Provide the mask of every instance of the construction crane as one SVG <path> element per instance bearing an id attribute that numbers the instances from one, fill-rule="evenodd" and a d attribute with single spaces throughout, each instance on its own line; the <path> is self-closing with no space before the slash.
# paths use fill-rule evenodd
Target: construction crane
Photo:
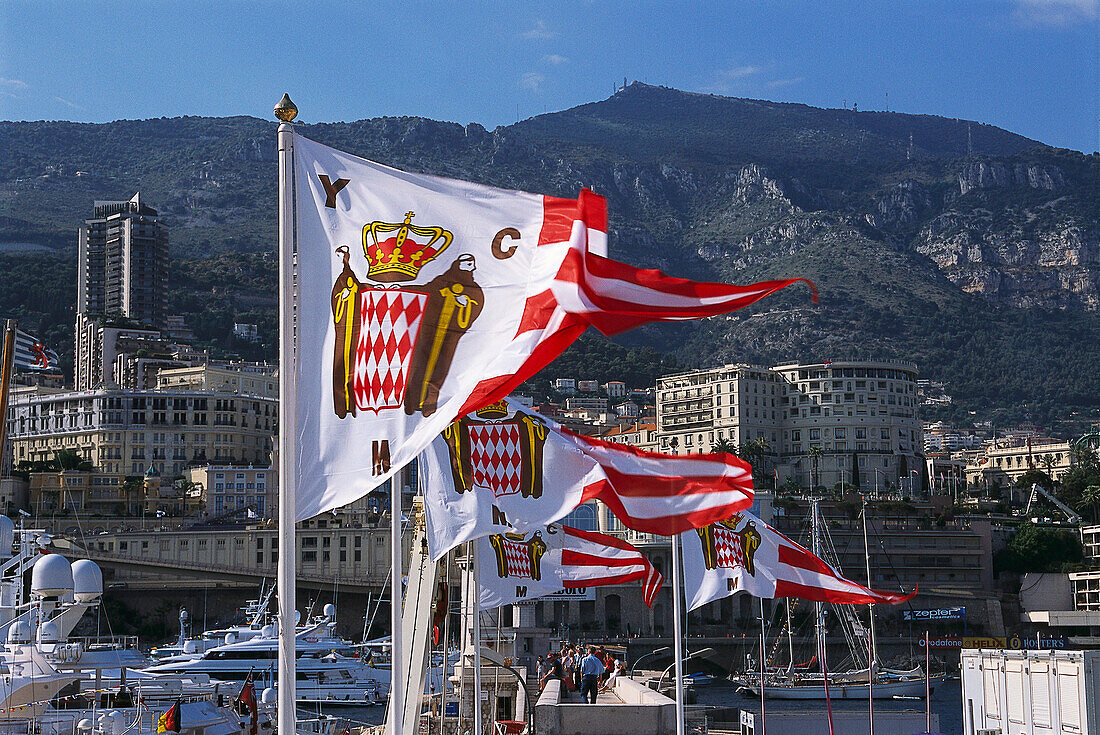
<path id="1" fill-rule="evenodd" d="M 1031 486 L 1031 493 L 1025 511 L 1025 515 L 1030 516 L 1031 510 L 1039 494 L 1043 496 L 1059 509 L 1066 517 L 1070 524 L 1079 524 L 1082 518 L 1069 507 L 1036 483 Z"/>

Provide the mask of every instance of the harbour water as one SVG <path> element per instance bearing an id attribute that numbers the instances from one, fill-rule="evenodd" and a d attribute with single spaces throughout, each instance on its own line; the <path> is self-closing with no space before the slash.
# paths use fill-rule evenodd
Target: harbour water
<path id="1" fill-rule="evenodd" d="M 961 683 L 957 680 L 950 680 L 937 687 L 932 696 L 932 712 L 939 716 L 939 732 L 945 735 L 960 735 L 963 731 L 961 697 Z M 759 715 L 760 709 L 759 699 L 750 695 L 739 694 L 732 683 L 718 682 L 711 686 L 698 689 L 697 704 L 719 707 L 737 707 Z M 345 718 L 353 723 L 380 724 L 385 719 L 385 706 L 349 708 L 345 707 L 299 708 L 299 717 L 315 717 L 320 713 L 333 717 Z M 820 711 L 821 719 L 827 716 L 824 702 L 808 702 L 769 700 L 767 704 L 768 712 L 791 711 Z M 875 700 L 875 713 L 908 710 L 924 711 L 924 700 Z M 835 711 L 854 712 L 867 712 L 866 701 L 847 700 L 835 700 L 832 705 Z"/>
<path id="2" fill-rule="evenodd" d="M 962 735 L 961 683 L 957 680 L 950 680 L 937 687 L 932 696 L 932 712 L 939 716 L 939 732 L 948 735 Z M 698 704 L 726 707 L 737 707 L 760 715 L 760 698 L 737 693 L 735 685 L 721 683 L 697 690 Z M 767 712 L 792 711 L 819 711 L 822 719 L 827 717 L 825 703 L 783 700 L 766 700 Z M 875 700 L 875 713 L 908 710 L 925 711 L 924 700 Z M 867 702 L 856 700 L 834 700 L 832 704 L 834 711 L 867 713 Z"/>

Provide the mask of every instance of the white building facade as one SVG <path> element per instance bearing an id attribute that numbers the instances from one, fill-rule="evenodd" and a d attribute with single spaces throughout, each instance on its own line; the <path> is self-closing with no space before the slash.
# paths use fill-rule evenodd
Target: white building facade
<path id="1" fill-rule="evenodd" d="M 817 363 L 794 363 L 770 367 L 736 364 L 664 377 L 657 382 L 657 423 L 662 451 L 673 453 L 707 452 L 722 441 L 741 447 L 751 442 L 762 448 L 766 473 L 776 475 L 780 484 L 790 478 L 802 486 L 848 484 L 893 486 L 913 495 L 922 489 L 923 446 L 917 408 L 916 366 L 910 363 L 879 361 L 836 361 Z"/>

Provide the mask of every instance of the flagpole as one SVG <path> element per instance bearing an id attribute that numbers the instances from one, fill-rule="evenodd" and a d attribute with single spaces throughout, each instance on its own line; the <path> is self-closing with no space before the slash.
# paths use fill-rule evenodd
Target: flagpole
<path id="1" fill-rule="evenodd" d="M 472 633 L 474 652 L 473 662 L 474 670 L 474 691 L 473 696 L 474 708 L 474 735 L 481 735 L 484 731 L 482 716 L 481 695 L 482 691 L 481 672 L 481 644 L 479 563 L 479 541 L 471 541 L 470 546 L 470 561 L 472 616 Z"/>
<path id="2" fill-rule="evenodd" d="M 759 598 L 761 626 L 760 639 L 761 652 L 760 655 L 760 693 L 761 715 L 761 729 L 762 735 L 766 735 L 766 708 L 765 685 L 765 647 L 766 643 L 764 609 L 763 598 Z M 787 598 L 788 604 L 790 598 Z"/>
<path id="3" fill-rule="evenodd" d="M 679 534 L 672 534 L 672 566 L 673 608 L 675 690 L 676 735 L 684 735 L 684 711 L 682 662 L 683 658 L 682 642 L 681 563 Z"/>
<path id="4" fill-rule="evenodd" d="M 284 735 L 293 735 L 296 730 L 296 662 L 295 638 L 296 630 L 296 536 L 295 532 L 296 448 L 296 401 L 295 318 L 295 262 L 296 238 L 294 196 L 294 133 L 291 124 L 298 111 L 286 94 L 273 111 L 281 123 L 278 129 L 279 183 L 280 355 L 279 406 L 279 558 L 277 571 L 279 636 L 278 657 L 277 730 Z"/>
<path id="5" fill-rule="evenodd" d="M 391 580 L 391 651 L 390 720 L 389 735 L 402 735 L 404 710 L 404 684 L 407 673 L 402 665 L 402 603 L 403 595 L 402 572 L 402 537 L 401 528 L 402 500 L 399 473 L 388 481 L 390 485 Z"/>

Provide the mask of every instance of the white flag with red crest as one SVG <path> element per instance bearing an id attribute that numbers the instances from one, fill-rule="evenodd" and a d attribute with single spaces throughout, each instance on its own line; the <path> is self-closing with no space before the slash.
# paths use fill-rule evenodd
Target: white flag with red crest
<path id="1" fill-rule="evenodd" d="M 531 531 L 555 522 L 586 501 L 599 500 L 611 510 L 624 526 L 638 531 L 668 535 L 721 520 L 750 505 L 753 499 L 751 467 L 731 454 L 675 455 L 658 454 L 577 434 L 507 399 L 486 406 L 454 422 L 421 456 L 430 555 L 434 561 L 460 543 L 493 534 Z"/>
<path id="2" fill-rule="evenodd" d="M 554 594 L 583 593 L 587 588 L 638 581 L 642 582 L 643 600 L 650 607 L 663 582 L 663 577 L 639 550 L 627 542 L 613 536 L 555 524 L 527 533 L 494 534 L 479 540 L 478 573 L 480 608 L 487 609 Z"/>
<path id="3" fill-rule="evenodd" d="M 553 359 L 591 324 L 608 335 L 651 321 L 693 319 L 739 309 L 800 279 L 764 282 L 744 287 L 689 282 L 606 259 L 607 213 L 604 199 L 584 190 L 577 199 L 553 198 L 397 170 L 294 136 L 294 206 L 297 255 L 294 314 L 283 315 L 296 326 L 294 363 L 282 377 L 294 381 L 297 448 L 297 519 L 304 519 L 363 497 L 416 456 L 456 418 L 503 397 Z"/>
<path id="4" fill-rule="evenodd" d="M 837 569 L 750 513 L 743 511 L 727 519 L 684 533 L 681 538 L 685 588 L 689 603 L 689 611 L 742 590 L 758 598 L 792 597 L 814 601 L 850 604 L 882 603 L 898 604 L 911 598 L 916 592 L 908 594 L 874 590 L 844 577 Z"/>

